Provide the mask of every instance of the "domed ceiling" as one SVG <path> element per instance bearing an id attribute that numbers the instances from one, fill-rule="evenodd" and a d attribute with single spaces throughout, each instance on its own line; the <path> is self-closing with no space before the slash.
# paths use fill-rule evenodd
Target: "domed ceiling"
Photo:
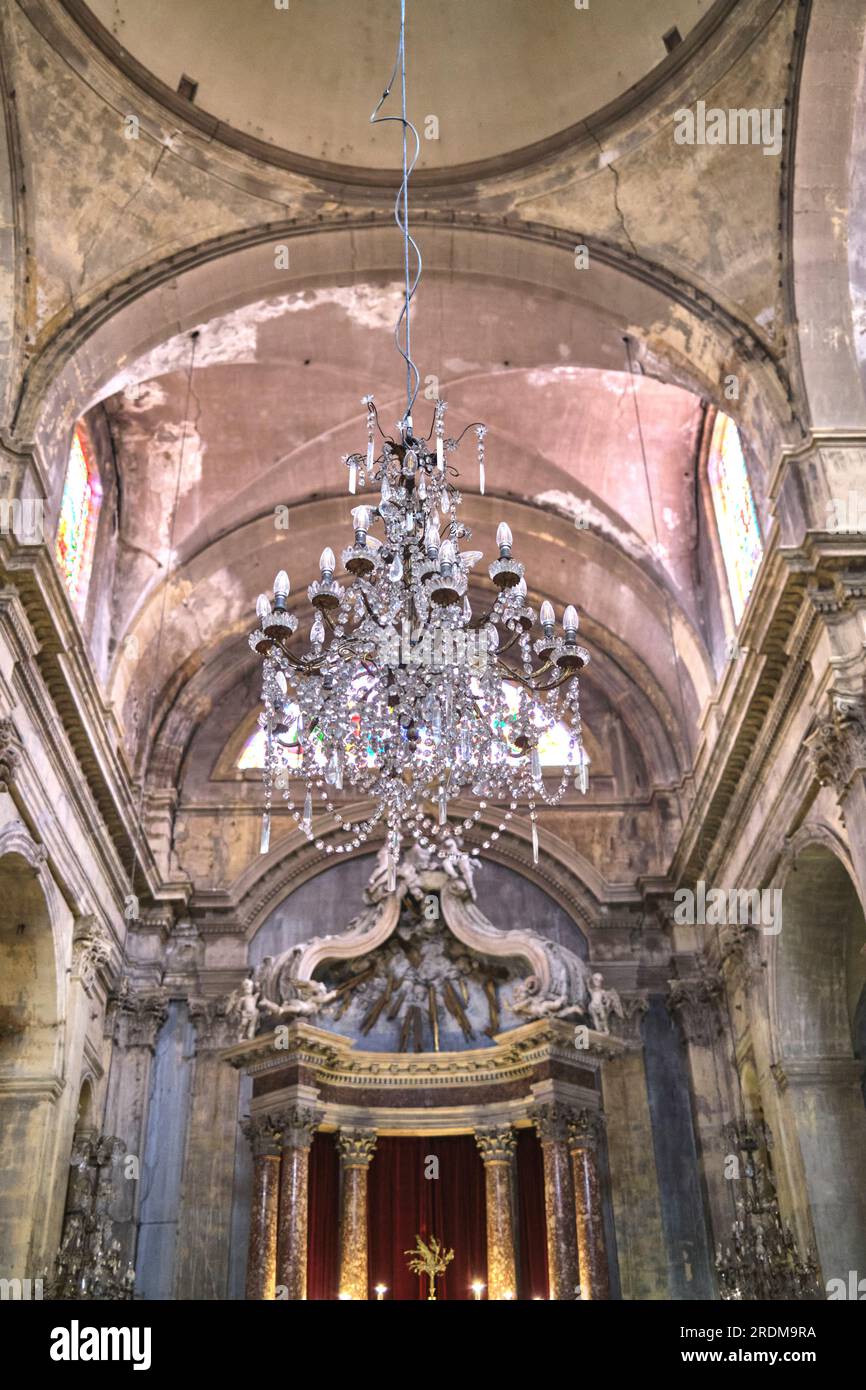
<path id="1" fill-rule="evenodd" d="M 392 168 L 396 164 L 400 133 L 390 126 L 371 128 L 368 117 L 393 63 L 399 15 L 398 0 L 289 0 L 285 9 L 268 0 L 150 0 L 145 6 L 132 0 L 67 0 L 67 6 L 120 60 L 112 42 L 173 93 L 184 75 L 198 85 L 194 105 L 241 133 L 306 158 L 366 169 Z M 608 0 L 580 9 L 570 0 L 442 0 L 434 5 L 418 0 L 409 6 L 407 28 L 411 114 L 422 136 L 419 168 L 434 169 L 486 160 L 541 142 L 581 122 L 623 94 L 666 59 L 664 36 L 676 28 L 683 40 L 711 6 L 711 0 Z"/>

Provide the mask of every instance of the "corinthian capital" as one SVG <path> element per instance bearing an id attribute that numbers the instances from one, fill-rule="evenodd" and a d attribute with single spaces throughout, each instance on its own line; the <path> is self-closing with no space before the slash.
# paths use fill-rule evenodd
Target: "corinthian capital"
<path id="1" fill-rule="evenodd" d="M 278 1112 L 274 1112 L 271 1117 L 275 1127 L 280 1130 L 283 1148 L 308 1149 L 312 1143 L 313 1136 L 321 1118 L 320 1112 L 311 1107 L 300 1105 L 290 1105 Z"/>
<path id="2" fill-rule="evenodd" d="M 697 978 L 671 981 L 667 1001 L 669 1012 L 676 1014 L 687 1042 L 699 1046 L 711 1046 L 722 1030 L 720 1003 L 723 991 L 723 980 L 716 972 L 705 971 Z"/>
<path id="3" fill-rule="evenodd" d="M 11 718 L 5 717 L 0 720 L 0 791 L 8 791 L 14 783 L 18 773 L 21 755 L 20 750 L 21 744 Z"/>
<path id="4" fill-rule="evenodd" d="M 189 1011 L 196 1030 L 196 1044 L 198 1049 L 208 1051 L 222 1050 L 237 1042 L 238 1038 L 237 1020 L 229 1012 L 229 997 L 208 998 L 200 997 L 191 997 L 189 1001 Z"/>
<path id="5" fill-rule="evenodd" d="M 357 1167 L 366 1168 L 372 1159 L 376 1147 L 377 1135 L 375 1130 L 353 1129 L 340 1129 L 337 1140 L 342 1168 Z"/>
<path id="6" fill-rule="evenodd" d="M 495 1163 L 511 1163 L 516 1150 L 516 1136 L 511 1126 L 475 1130 L 475 1136 L 477 1145 L 485 1165 Z"/>
<path id="7" fill-rule="evenodd" d="M 281 1131 L 269 1115 L 244 1118 L 241 1122 L 241 1129 L 249 1143 L 254 1157 L 278 1157 L 281 1151 L 282 1141 Z"/>
<path id="8" fill-rule="evenodd" d="M 166 991 L 160 988 L 142 991 L 133 989 L 125 977 L 112 999 L 109 1014 L 115 1042 L 123 1048 L 138 1047 L 154 1048 L 157 1036 L 168 1014 L 168 999 Z"/>
<path id="9" fill-rule="evenodd" d="M 583 1108 L 574 1113 L 568 1127 L 568 1137 L 570 1149 L 595 1149 L 603 1136 L 605 1125 L 605 1117 L 600 1111 Z"/>
<path id="10" fill-rule="evenodd" d="M 820 722 L 804 742 L 817 778 L 822 785 L 832 785 L 840 796 L 844 793 L 857 773 L 866 771 L 866 703 L 861 697 L 837 695 L 833 696 L 833 705 L 830 715 Z"/>
<path id="11" fill-rule="evenodd" d="M 567 1142 L 569 1135 L 569 1126 L 575 1115 L 574 1109 L 559 1102 L 547 1102 L 534 1107 L 529 1111 L 529 1117 L 535 1126 L 542 1144 L 552 1142 Z"/>

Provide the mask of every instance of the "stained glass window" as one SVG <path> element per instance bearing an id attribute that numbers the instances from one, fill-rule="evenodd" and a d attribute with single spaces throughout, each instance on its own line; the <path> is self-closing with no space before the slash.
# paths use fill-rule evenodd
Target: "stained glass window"
<path id="1" fill-rule="evenodd" d="M 732 419 L 721 412 L 716 417 L 709 453 L 708 474 L 717 528 L 722 550 L 727 579 L 736 623 L 740 621 L 763 554 L 759 523 L 738 429 Z"/>
<path id="2" fill-rule="evenodd" d="M 55 556 L 71 598 L 79 612 L 83 611 L 92 564 L 99 510 L 102 498 L 101 487 L 89 440 L 84 426 L 80 423 L 76 426 L 70 451 L 61 503 L 55 547 Z"/>

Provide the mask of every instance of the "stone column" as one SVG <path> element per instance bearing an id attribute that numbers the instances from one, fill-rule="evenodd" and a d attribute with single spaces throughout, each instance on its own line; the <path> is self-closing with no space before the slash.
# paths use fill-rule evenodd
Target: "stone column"
<path id="1" fill-rule="evenodd" d="M 575 1301 L 579 1278 L 576 1242 L 576 1223 L 573 1178 L 568 1146 L 568 1127 L 572 1114 L 568 1107 L 551 1101 L 537 1107 L 529 1114 L 539 1134 L 543 1154 L 545 1207 L 548 1254 L 549 1292 L 551 1300 Z"/>
<path id="2" fill-rule="evenodd" d="M 513 1215 L 514 1189 L 514 1158 L 516 1150 L 516 1138 L 511 1126 L 476 1131 L 476 1140 L 485 1168 L 486 1221 L 487 1229 L 487 1290 L 489 1300 L 505 1300 L 507 1295 L 516 1298 L 517 1286 Z"/>
<path id="3" fill-rule="evenodd" d="M 585 1109 L 577 1112 L 569 1127 L 569 1147 L 572 1161 L 576 1214 L 576 1228 L 581 1296 L 582 1300 L 599 1300 L 609 1298 L 609 1276 L 604 1234 L 597 1149 L 604 1125 L 603 1117 L 599 1112 Z"/>
<path id="4" fill-rule="evenodd" d="M 274 1118 L 281 1132 L 281 1173 L 278 1218 L 278 1247 L 277 1284 L 286 1290 L 286 1298 L 292 1302 L 306 1299 L 307 1277 L 308 1192 L 309 1151 L 319 1116 L 314 1109 L 295 1104 Z"/>
<path id="5" fill-rule="evenodd" d="M 273 1300 L 275 1296 L 277 1259 L 278 1206 L 279 1202 L 281 1135 L 267 1115 L 242 1121 L 242 1129 L 251 1146 L 253 1163 L 250 1233 L 248 1251 L 245 1296 L 247 1300 Z"/>
<path id="6" fill-rule="evenodd" d="M 173 1297 L 178 1299 L 223 1300 L 228 1294 L 230 1230 L 237 1127 L 239 1077 L 222 1059 L 222 1051 L 238 1041 L 237 1021 L 227 1014 L 227 999 L 195 997 L 189 999 L 189 1014 L 196 1031 L 194 1067 L 191 1080 L 184 1157 L 182 1198 L 180 1203 Z"/>
<path id="7" fill-rule="evenodd" d="M 704 968 L 695 977 L 671 980 L 667 1002 L 668 1011 L 677 1019 L 684 1040 L 693 1102 L 694 1130 L 707 1206 L 706 1210 L 714 1248 L 730 1239 L 731 1224 L 736 1215 L 732 1185 L 726 1174 L 726 1158 L 729 1147 L 725 1139 L 724 1128 L 731 1115 L 737 1113 L 738 1101 L 735 1074 L 730 1064 L 730 1042 L 725 1031 L 724 1012 L 724 983 L 719 971 Z M 610 1116 L 611 1110 L 606 1101 L 605 1111 Z"/>
<path id="8" fill-rule="evenodd" d="M 369 1295 L 367 1214 L 367 1183 L 369 1166 L 376 1146 L 376 1131 L 354 1129 L 340 1131 L 338 1138 L 341 1172 L 340 1217 L 340 1260 L 339 1293 L 357 1301 L 366 1301 Z"/>
<path id="9" fill-rule="evenodd" d="M 119 1136 L 126 1142 L 128 1153 L 142 1161 L 144 1148 L 153 1059 L 158 1035 L 168 1015 L 168 1001 L 164 990 L 158 989 L 136 991 L 125 986 L 112 999 L 106 1019 L 106 1032 L 113 1042 L 103 1126 L 107 1133 Z M 116 1232 L 122 1247 L 122 1263 L 135 1262 L 136 1230 L 140 1201 L 140 1181 L 122 1183 L 115 1217 L 119 1228 Z"/>

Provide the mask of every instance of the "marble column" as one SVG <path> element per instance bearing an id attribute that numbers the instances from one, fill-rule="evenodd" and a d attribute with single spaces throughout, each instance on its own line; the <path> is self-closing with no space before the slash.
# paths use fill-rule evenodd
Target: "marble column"
<path id="1" fill-rule="evenodd" d="M 569 1147 L 571 1156 L 575 1197 L 577 1246 L 581 1295 L 582 1300 L 599 1300 L 609 1298 L 609 1276 L 604 1234 L 598 1160 L 598 1145 L 603 1129 L 603 1118 L 599 1112 L 585 1109 L 577 1112 L 569 1127 Z"/>
<path id="2" fill-rule="evenodd" d="M 551 1300 L 567 1301 L 576 1299 L 579 1280 L 576 1239 L 576 1222 L 573 1177 L 568 1145 L 568 1127 L 573 1111 L 558 1102 L 548 1102 L 537 1107 L 529 1114 L 539 1134 L 543 1154 L 545 1207 L 548 1257 L 549 1296 Z"/>
<path id="3" fill-rule="evenodd" d="M 289 1301 L 301 1301 L 306 1298 L 307 1278 L 308 1192 L 309 1151 L 319 1116 L 314 1109 L 299 1105 L 289 1107 L 274 1118 L 281 1132 L 281 1171 L 278 1216 L 278 1242 L 277 1283 Z"/>
<path id="4" fill-rule="evenodd" d="M 340 1259 L 339 1294 L 357 1301 L 366 1301 L 369 1296 L 367 1210 L 367 1183 L 369 1166 L 376 1146 L 376 1132 L 371 1130 L 348 1129 L 339 1131 L 338 1140 L 341 1174 L 340 1215 Z"/>
<path id="5" fill-rule="evenodd" d="M 512 1127 L 478 1130 L 475 1137 L 485 1168 L 486 1221 L 487 1231 L 487 1291 L 489 1300 L 505 1300 L 507 1296 L 516 1298 L 517 1286 L 513 1215 L 514 1193 L 514 1158 L 516 1150 L 516 1138 Z"/>
<path id="6" fill-rule="evenodd" d="M 268 1116 L 242 1120 L 242 1129 L 251 1146 L 253 1161 L 250 1233 L 248 1251 L 245 1296 L 247 1300 L 271 1300 L 275 1299 L 277 1262 L 278 1207 L 279 1203 L 281 1136 Z"/>

